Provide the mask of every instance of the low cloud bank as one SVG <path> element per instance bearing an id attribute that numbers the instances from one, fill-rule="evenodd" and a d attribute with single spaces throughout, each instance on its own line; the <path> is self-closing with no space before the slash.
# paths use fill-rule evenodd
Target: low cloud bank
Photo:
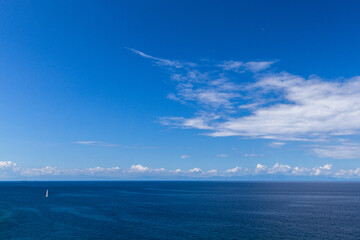
<path id="1" fill-rule="evenodd" d="M 316 177 L 323 177 L 343 179 L 360 178 L 360 168 L 352 169 L 347 169 L 333 170 L 333 164 L 326 164 L 322 166 L 309 168 L 296 166 L 292 167 L 286 164 L 277 163 L 272 166 L 268 166 L 258 163 L 253 169 L 237 166 L 225 170 L 211 169 L 206 170 L 196 167 L 185 170 L 180 169 L 170 170 L 163 168 L 151 168 L 139 164 L 133 165 L 126 169 L 121 168 L 116 166 L 112 167 L 101 167 L 99 166 L 91 168 L 71 168 L 65 169 L 49 166 L 38 168 L 28 168 L 22 167 L 10 161 L 0 161 L 0 177 L 3 179 L 30 178 L 30 179 L 39 177 L 56 178 L 66 177 L 70 179 L 78 177 L 97 178 L 107 178 L 132 179 L 140 177 L 173 179 L 188 178 L 195 178 L 199 179 L 216 178 L 247 177 L 253 178 L 260 177 L 282 176 L 287 177 Z"/>

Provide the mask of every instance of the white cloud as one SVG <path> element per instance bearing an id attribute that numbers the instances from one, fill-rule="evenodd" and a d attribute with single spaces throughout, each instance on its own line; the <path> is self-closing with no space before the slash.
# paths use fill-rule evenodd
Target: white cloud
<path id="1" fill-rule="evenodd" d="M 213 114 L 211 115 L 204 115 L 188 119 L 186 119 L 182 117 L 165 117 L 161 119 L 161 123 L 165 125 L 180 126 L 178 127 L 187 128 L 193 128 L 205 130 L 209 130 L 213 129 L 210 125 L 209 127 L 209 122 L 215 120 L 219 118 L 219 116 Z"/>
<path id="2" fill-rule="evenodd" d="M 263 156 L 263 154 L 250 153 L 246 153 L 242 155 L 245 157 L 254 157 Z"/>
<path id="3" fill-rule="evenodd" d="M 360 158 L 360 144 L 355 143 L 351 143 L 345 142 L 346 143 L 341 143 L 337 145 L 321 145 L 313 146 L 313 152 L 319 157 L 328 157 L 338 159 L 347 159 Z"/>
<path id="4" fill-rule="evenodd" d="M 320 175 L 327 175 L 331 174 L 332 165 L 331 164 L 327 164 L 321 167 L 313 168 L 312 171 L 311 175 L 319 176 Z"/>
<path id="5" fill-rule="evenodd" d="M 295 139 L 327 137 L 333 135 L 347 135 L 356 134 L 360 128 L 360 122 L 356 120 L 360 118 L 360 78 L 355 78 L 341 82 L 328 82 L 315 78 L 311 78 L 307 80 L 300 77 L 285 73 L 262 76 L 254 86 L 258 87 L 265 91 L 283 93 L 278 97 L 289 102 L 285 103 L 280 102 L 268 107 L 262 107 L 255 110 L 251 115 L 238 118 L 232 118 L 217 125 L 215 130 L 210 136 L 248 136 L 261 138 L 284 139 Z"/>
<path id="6" fill-rule="evenodd" d="M 226 170 L 225 172 L 228 173 L 237 173 L 241 171 L 242 169 L 242 167 L 237 167 L 239 166 L 235 167 L 231 169 Z"/>
<path id="7" fill-rule="evenodd" d="M 200 173 L 203 171 L 199 168 L 192 168 L 194 169 L 190 169 L 189 172 L 192 173 Z"/>
<path id="8" fill-rule="evenodd" d="M 244 64 L 245 68 L 253 72 L 259 72 L 264 70 L 270 68 L 271 65 L 274 64 L 274 61 L 252 61 Z"/>
<path id="9" fill-rule="evenodd" d="M 208 174 L 213 175 L 214 174 L 215 175 L 219 172 L 215 169 L 214 169 L 207 171 Z"/>
<path id="10" fill-rule="evenodd" d="M 132 173 L 149 174 L 162 174 L 168 172 L 170 172 L 163 168 L 154 168 L 156 169 L 146 167 L 141 165 L 133 165 L 127 170 L 123 172 L 128 173 Z"/>
<path id="11" fill-rule="evenodd" d="M 327 164 L 322 167 L 319 167 L 320 169 L 330 171 L 332 168 L 332 164 Z"/>
<path id="12" fill-rule="evenodd" d="M 360 80 L 358 76 L 347 79 L 339 79 L 329 80 L 314 76 L 306 78 L 285 72 L 260 72 L 270 68 L 276 61 L 224 61 L 220 63 L 188 64 L 183 61 L 174 61 L 151 56 L 137 50 L 132 49 L 136 54 L 153 61 L 156 65 L 165 66 L 170 70 L 170 76 L 175 84 L 175 92 L 169 94 L 167 98 L 192 106 L 196 109 L 195 115 L 191 117 L 176 116 L 162 118 L 162 123 L 169 126 L 199 129 L 209 136 L 216 137 L 237 136 L 253 138 L 275 139 L 269 146 L 278 147 L 284 145 L 286 141 L 328 141 L 337 136 L 358 136 L 360 131 Z M 346 158 L 355 158 L 360 156 L 360 152 L 356 146 L 322 147 L 310 147 L 319 157 Z"/>
<path id="13" fill-rule="evenodd" d="M 297 176 L 301 176 L 308 175 L 311 170 L 308 169 L 303 167 L 294 167 L 291 172 L 291 174 Z"/>
<path id="14" fill-rule="evenodd" d="M 72 143 L 86 145 L 103 144 L 103 142 L 97 141 L 76 141 Z"/>
<path id="15" fill-rule="evenodd" d="M 178 173 L 182 173 L 184 172 L 180 169 L 175 169 L 177 170 L 170 170 L 171 173 L 180 174 Z"/>
<path id="16" fill-rule="evenodd" d="M 186 159 L 192 157 L 189 155 L 183 155 L 182 154 L 181 159 Z"/>
<path id="17" fill-rule="evenodd" d="M 19 168 L 14 162 L 10 161 L 0 161 L 0 177 L 7 177 L 11 176 L 16 175 Z"/>
<path id="18" fill-rule="evenodd" d="M 261 164 L 257 164 L 255 170 L 255 174 L 262 173 L 267 169 L 267 166 Z"/>
<path id="19" fill-rule="evenodd" d="M 147 146 L 129 145 L 115 144 L 106 142 L 98 141 L 76 141 L 71 143 L 85 145 L 89 146 L 93 146 L 110 147 L 118 147 L 130 149 L 153 149 L 158 147 L 152 146 Z"/>
<path id="20" fill-rule="evenodd" d="M 272 142 L 268 145 L 270 146 L 273 147 L 277 148 L 275 147 L 280 147 L 286 144 L 285 142 Z"/>
<path id="21" fill-rule="evenodd" d="M 220 67 L 224 69 L 225 70 L 239 70 L 244 64 L 244 63 L 240 61 L 235 61 L 231 60 L 229 61 L 225 61 L 221 64 L 217 65 Z"/>
<path id="22" fill-rule="evenodd" d="M 247 62 L 235 61 L 231 60 L 229 61 L 225 61 L 221 64 L 216 65 L 228 71 L 230 70 L 235 71 L 243 71 L 247 70 L 253 72 L 259 72 L 269 68 L 274 62 L 275 61 L 253 61 Z"/>
<path id="23" fill-rule="evenodd" d="M 99 167 L 92 168 L 88 168 L 85 172 L 89 174 L 106 174 L 115 173 L 120 171 L 120 168 L 118 167 L 105 168 L 101 167 L 97 166 Z M 140 166 L 142 165 L 137 165 Z"/>
<path id="24" fill-rule="evenodd" d="M 360 177 L 360 168 L 356 168 L 356 169 L 343 170 L 343 169 L 341 170 L 336 173 L 335 174 L 336 177 L 342 177 L 347 178 L 356 177 Z"/>
<path id="25" fill-rule="evenodd" d="M 16 167 L 16 164 L 11 161 L 0 161 L 0 169 L 11 168 Z"/>
<path id="26" fill-rule="evenodd" d="M 204 107 L 227 108 L 231 109 L 233 104 L 232 102 L 242 96 L 237 92 L 240 88 L 240 86 L 221 74 L 210 71 L 201 71 L 202 66 L 192 63 L 162 59 L 151 56 L 136 50 L 132 49 L 132 51 L 141 56 L 152 60 L 156 65 L 165 66 L 171 69 L 171 78 L 176 84 L 176 93 L 169 93 L 167 98 L 183 103 L 192 102 L 204 106 Z"/>
<path id="27" fill-rule="evenodd" d="M 132 165 L 128 171 L 131 172 L 137 172 L 141 173 L 148 172 L 151 170 L 147 167 L 145 167 L 141 165 Z"/>
<path id="28" fill-rule="evenodd" d="M 291 167 L 288 165 L 276 163 L 273 167 L 269 168 L 267 171 L 268 174 L 280 174 L 289 173 L 291 171 Z"/>
<path id="29" fill-rule="evenodd" d="M 121 169 L 118 167 L 102 167 L 98 166 L 93 168 L 83 168 L 65 169 L 49 166 L 38 168 L 27 168 L 21 167 L 10 161 L 0 161 L 0 177 L 17 177 L 21 179 L 24 177 L 58 177 L 56 178 L 65 177 L 67 179 L 70 177 L 84 176 L 93 177 L 112 177 L 124 179 L 135 177 L 147 176 L 148 177 L 175 177 L 206 178 L 215 176 L 227 178 L 228 177 L 243 176 L 241 177 L 252 176 L 281 175 L 288 176 L 319 177 L 323 176 L 341 178 L 360 178 L 360 168 L 350 169 L 343 169 L 336 171 L 333 170 L 333 164 L 326 164 L 322 166 L 310 168 L 300 167 L 292 167 L 286 164 L 275 163 L 272 167 L 268 167 L 262 164 L 257 164 L 255 169 L 253 171 L 239 166 L 222 171 L 217 169 L 203 170 L 200 168 L 193 168 L 183 172 L 181 169 L 167 170 L 164 168 L 150 168 L 139 164 L 137 165 L 133 165 L 128 169 Z"/>
<path id="30" fill-rule="evenodd" d="M 185 65 L 191 65 L 191 63 L 182 63 L 179 61 L 174 61 L 166 59 L 159 58 L 148 55 L 142 52 L 132 48 L 130 48 L 128 49 L 135 53 L 145 58 L 153 60 L 157 65 L 162 66 L 166 66 L 178 68 L 182 68 Z"/>
<path id="31" fill-rule="evenodd" d="M 63 172 L 62 171 L 55 167 L 47 166 L 46 167 L 40 168 L 32 168 L 20 169 L 20 174 L 26 176 L 33 176 L 50 175 L 59 175 Z"/>
<path id="32" fill-rule="evenodd" d="M 113 144 L 100 141 L 76 141 L 72 143 L 77 144 L 92 146 L 96 146 L 111 147 L 117 147 L 121 146 L 117 144 Z M 127 146 L 122 146 L 125 147 Z"/>
<path id="33" fill-rule="evenodd" d="M 298 176 L 312 176 L 331 175 L 335 175 L 337 174 L 332 172 L 332 164 L 325 164 L 324 166 L 316 167 L 310 169 L 296 166 L 297 167 L 292 167 L 288 165 L 284 164 L 277 163 L 272 167 L 269 168 L 266 166 L 258 163 L 254 171 L 255 174 L 260 174 L 266 175 L 268 174 L 273 175 L 277 175 Z"/>
<path id="34" fill-rule="evenodd" d="M 220 154 L 216 155 L 216 157 L 229 157 L 231 155 L 223 154 Z"/>

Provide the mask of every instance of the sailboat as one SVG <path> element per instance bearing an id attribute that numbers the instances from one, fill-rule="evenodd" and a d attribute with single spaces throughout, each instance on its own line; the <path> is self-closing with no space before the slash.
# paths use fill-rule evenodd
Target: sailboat
<path id="1" fill-rule="evenodd" d="M 45 197 L 48 198 L 48 188 L 46 191 Z"/>

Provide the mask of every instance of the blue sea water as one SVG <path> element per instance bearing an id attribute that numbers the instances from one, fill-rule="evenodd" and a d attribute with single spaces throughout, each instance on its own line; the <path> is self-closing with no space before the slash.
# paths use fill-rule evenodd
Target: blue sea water
<path id="1" fill-rule="evenodd" d="M 0 239 L 7 239 L 360 239 L 360 183 L 328 182 L 163 182 L 120 182 L 0 182 Z M 45 198 L 46 189 L 49 189 L 49 197 Z"/>

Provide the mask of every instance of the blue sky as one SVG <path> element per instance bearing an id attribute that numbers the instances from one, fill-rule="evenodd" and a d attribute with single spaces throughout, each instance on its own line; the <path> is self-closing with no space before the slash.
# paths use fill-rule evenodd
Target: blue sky
<path id="1" fill-rule="evenodd" d="M 343 179 L 360 177 L 360 89 L 359 64 L 360 40 L 358 11 L 360 4 L 355 1 L 270 1 L 28 1 L 1 1 L 0 9 L 0 179 L 193 179 L 263 179 L 268 178 Z"/>

